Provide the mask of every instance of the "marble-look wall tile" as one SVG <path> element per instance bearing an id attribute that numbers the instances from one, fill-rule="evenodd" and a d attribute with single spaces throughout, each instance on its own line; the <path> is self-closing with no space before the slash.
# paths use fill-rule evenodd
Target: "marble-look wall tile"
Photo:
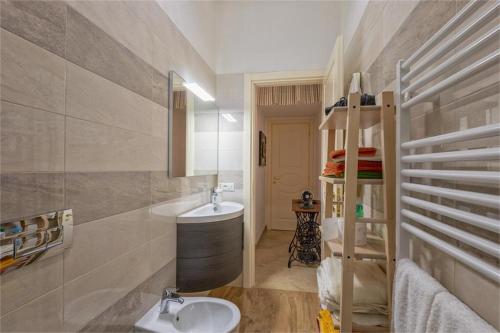
<path id="1" fill-rule="evenodd" d="M 31 216 L 65 208 L 64 203 L 64 173 L 6 173 L 1 175 L 1 194 L 0 198 L 1 202 L 1 221 L 17 218 Z"/>
<path id="2" fill-rule="evenodd" d="M 406 19 L 398 25 L 394 23 L 382 25 L 379 34 L 372 31 L 362 34 L 363 38 L 356 43 L 361 44 L 366 40 L 377 40 L 379 49 L 372 49 L 364 56 L 359 57 L 363 59 L 371 58 L 369 62 L 364 61 L 365 65 L 358 67 L 353 67 L 353 71 L 366 71 L 371 74 L 372 92 L 376 95 L 395 80 L 396 76 L 396 65 L 398 60 L 407 58 L 411 54 L 430 37 L 455 14 L 456 5 L 454 1 L 420 1 L 417 5 L 386 3 L 381 15 L 393 15 L 392 13 L 396 7 L 402 11 L 402 16 L 406 14 Z M 391 40 L 382 40 L 385 36 L 393 34 Z M 352 71 L 346 78 L 350 82 Z M 386 20 L 380 20 L 381 23 Z"/>
<path id="3" fill-rule="evenodd" d="M 177 242 L 177 238 L 176 228 L 171 232 L 167 233 L 150 241 L 150 245 L 151 249 L 150 263 L 151 271 L 154 272 L 159 270 L 171 261 L 175 261 L 176 257 Z"/>
<path id="4" fill-rule="evenodd" d="M 145 280 L 151 275 L 149 258 L 150 254 L 150 247 L 148 243 L 140 247 L 118 257 L 109 263 L 89 272 L 86 274 L 64 284 L 64 320 L 65 330 L 73 331 L 78 330 L 85 326 L 88 322 L 103 312 L 109 307 L 119 300 Z"/>
<path id="5" fill-rule="evenodd" d="M 66 164 L 66 172 L 89 172 L 116 171 L 139 171 L 156 170 L 152 150 L 152 136 L 137 132 L 69 117 L 67 117 L 66 124 L 66 152 L 65 156 Z M 149 122 L 151 115 L 144 121 Z"/>
<path id="6" fill-rule="evenodd" d="M 110 307 L 100 315 L 87 324 L 80 332 L 129 332 L 133 330 L 134 323 L 142 317 L 154 304 L 160 300 L 160 296 L 165 287 L 170 287 L 175 286 L 176 280 L 176 264 L 174 260 L 166 265 L 116 303 Z"/>
<path id="7" fill-rule="evenodd" d="M 63 331 L 63 288 L 60 287 L 26 304 L 20 308 L 7 314 L 0 318 L 0 325 L 2 332 L 58 332 Z"/>
<path id="8" fill-rule="evenodd" d="M 168 138 L 164 137 L 158 137 L 150 137 L 151 147 L 151 155 L 152 161 L 150 171 L 162 171 L 166 173 L 168 169 Z"/>
<path id="9" fill-rule="evenodd" d="M 171 200 L 183 197 L 194 193 L 205 192 L 209 191 L 209 189 L 217 185 L 217 176 L 197 176 L 178 178 L 169 178 L 166 172 L 151 172 L 152 198 L 152 202 L 155 203 Z"/>
<path id="10" fill-rule="evenodd" d="M 73 9 L 68 6 L 67 25 L 66 50 L 66 58 L 70 61 L 99 75 L 135 92 L 149 99 L 152 99 L 152 67 L 91 22 Z"/>
<path id="11" fill-rule="evenodd" d="M 152 95 L 152 100 L 164 107 L 168 107 L 168 77 L 155 70 L 153 72 Z"/>
<path id="12" fill-rule="evenodd" d="M 125 88 L 94 73 L 68 62 L 67 65 L 67 81 L 66 112 L 68 116 L 140 132 L 144 134 L 152 134 L 152 127 L 151 118 L 153 113 L 157 108 L 157 104 Z"/>
<path id="13" fill-rule="evenodd" d="M 152 111 L 152 129 L 151 134 L 156 137 L 165 138 L 167 141 L 168 135 L 168 109 L 157 104 L 156 104 Z"/>
<path id="14" fill-rule="evenodd" d="M 66 8 L 66 4 L 62 1 L 51 1 L 39 0 L 35 1 L 3 0 L 0 5 L 1 19 L 1 27 L 61 57 L 65 57 Z"/>
<path id="15" fill-rule="evenodd" d="M 171 36 L 167 36 L 163 39 L 172 39 L 172 41 L 167 44 L 162 40 L 155 34 L 153 34 L 153 60 L 152 64 L 155 69 L 164 75 L 168 75 L 169 71 L 173 71 L 175 67 L 174 59 L 172 59 L 171 48 L 173 49 L 176 44 L 174 41 L 175 37 L 176 37 L 174 32 Z"/>
<path id="16" fill-rule="evenodd" d="M 58 255 L 39 261 L 20 270 L 16 270 L 2 276 L 0 280 L 0 300 L 1 304 L 0 309 L 0 317 L 19 308 L 25 304 L 57 288 L 62 286 L 63 263 L 63 259 L 62 255 Z"/>
<path id="17" fill-rule="evenodd" d="M 66 196 L 66 207 L 73 208 L 74 218 L 74 223 L 79 224 L 124 212 L 145 207 L 151 204 L 150 185 L 150 172 L 100 172 L 78 173 L 68 172 L 66 176 L 65 192 Z"/>
<path id="18" fill-rule="evenodd" d="M 72 0 L 67 2 L 71 7 L 87 18 L 97 26 L 144 60 L 151 65 L 152 61 L 152 50 L 153 48 L 151 35 L 145 23 L 137 17 L 137 16 L 126 4 L 129 0 L 123 1 L 97 1 L 93 0 L 77 1 Z"/>
<path id="19" fill-rule="evenodd" d="M 216 89 L 215 76 L 213 71 L 179 30 L 164 11 L 160 7 L 156 1 L 127 1 L 126 3 L 147 25 L 150 30 L 158 39 L 153 38 L 153 66 L 164 75 L 167 75 L 168 71 L 173 70 L 186 80 L 198 82 L 201 86 L 211 94 L 215 96 Z M 162 42 L 161 46 L 158 41 Z"/>
<path id="20" fill-rule="evenodd" d="M 384 46 L 391 41 L 394 35 L 399 29 L 408 16 L 419 3 L 419 1 L 387 1 L 387 3 L 384 7 L 383 12 L 383 17 L 391 17 L 391 19 L 387 19 L 382 20 L 383 27 L 382 44 Z"/>
<path id="21" fill-rule="evenodd" d="M 25 172 L 64 171 L 64 142 L 65 120 L 63 115 L 44 111 L 6 102 L 1 102 L 1 110 L 0 114 L 1 118 L 1 139 L 0 143 L 1 155 L 1 169 L 3 173 L 12 172 Z"/>
<path id="22" fill-rule="evenodd" d="M 499 288 L 497 284 L 483 276 L 477 274 L 477 272 L 466 266 L 457 262 L 455 266 L 455 276 L 453 293 L 462 301 L 466 303 L 469 307 L 477 313 L 498 330 L 500 327 L 500 319 L 499 315 L 500 311 L 500 305 Z"/>
<path id="23" fill-rule="evenodd" d="M 151 172 L 151 181 L 152 189 L 151 187 L 152 202 L 153 204 L 165 201 L 174 199 L 186 195 L 190 192 L 189 187 L 189 178 L 170 178 L 166 172 Z"/>
<path id="24" fill-rule="evenodd" d="M 150 238 L 149 227 L 149 208 L 145 208 L 137 210 L 131 211 L 96 220 L 75 226 L 73 230 L 73 242 L 71 247 L 64 254 L 64 262 L 65 266 L 64 275 L 64 281 L 70 281 L 110 261 L 124 253 L 128 252 L 148 242 Z M 173 229 L 175 234 L 175 224 Z"/>
<path id="25" fill-rule="evenodd" d="M 63 59 L 39 47 L 34 44 L 1 28 L 0 42 L 1 46 L 1 70 L 0 77 L 1 99 L 15 103 L 59 113 L 65 114 L 65 100 L 64 96 L 65 86 L 65 63 Z"/>

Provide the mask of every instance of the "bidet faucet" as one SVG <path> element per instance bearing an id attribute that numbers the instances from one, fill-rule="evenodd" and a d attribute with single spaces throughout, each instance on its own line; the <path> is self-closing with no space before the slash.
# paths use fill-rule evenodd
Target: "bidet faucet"
<path id="1" fill-rule="evenodd" d="M 163 293 L 160 305 L 160 314 L 166 314 L 170 313 L 170 308 L 169 304 L 172 302 L 176 302 L 180 304 L 183 304 L 184 300 L 180 295 L 176 293 L 177 289 L 178 288 L 166 288 Z"/>

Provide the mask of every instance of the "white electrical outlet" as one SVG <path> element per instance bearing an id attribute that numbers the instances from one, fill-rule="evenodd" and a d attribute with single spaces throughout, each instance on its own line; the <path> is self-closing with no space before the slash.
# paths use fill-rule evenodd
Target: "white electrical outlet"
<path id="1" fill-rule="evenodd" d="M 234 183 L 230 182 L 231 183 L 220 183 L 219 186 L 224 192 L 235 192 Z"/>

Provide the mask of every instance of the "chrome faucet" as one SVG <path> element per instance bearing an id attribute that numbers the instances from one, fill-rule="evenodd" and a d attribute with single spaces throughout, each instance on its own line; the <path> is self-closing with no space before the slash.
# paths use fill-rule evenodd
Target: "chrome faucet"
<path id="1" fill-rule="evenodd" d="M 213 206 L 214 211 L 215 211 L 219 210 L 220 206 L 220 192 L 223 192 L 218 188 L 215 187 L 211 189 L 211 197 L 210 201 Z"/>
<path id="2" fill-rule="evenodd" d="M 163 293 L 160 305 L 160 314 L 166 314 L 170 313 L 170 308 L 169 304 L 172 302 L 176 302 L 180 304 L 183 304 L 184 300 L 180 295 L 176 293 L 177 289 L 175 288 L 166 288 Z"/>

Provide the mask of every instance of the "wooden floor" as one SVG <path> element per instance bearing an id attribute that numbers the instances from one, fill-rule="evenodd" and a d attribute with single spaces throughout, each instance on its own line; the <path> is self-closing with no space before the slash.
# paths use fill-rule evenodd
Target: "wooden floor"
<path id="1" fill-rule="evenodd" d="M 316 293 L 255 288 L 226 287 L 228 286 L 211 291 L 210 296 L 226 299 L 237 305 L 241 313 L 241 319 L 239 328 L 239 332 L 278 332 L 282 333 L 287 332 L 318 332 L 316 320 L 319 309 L 319 299 Z"/>

